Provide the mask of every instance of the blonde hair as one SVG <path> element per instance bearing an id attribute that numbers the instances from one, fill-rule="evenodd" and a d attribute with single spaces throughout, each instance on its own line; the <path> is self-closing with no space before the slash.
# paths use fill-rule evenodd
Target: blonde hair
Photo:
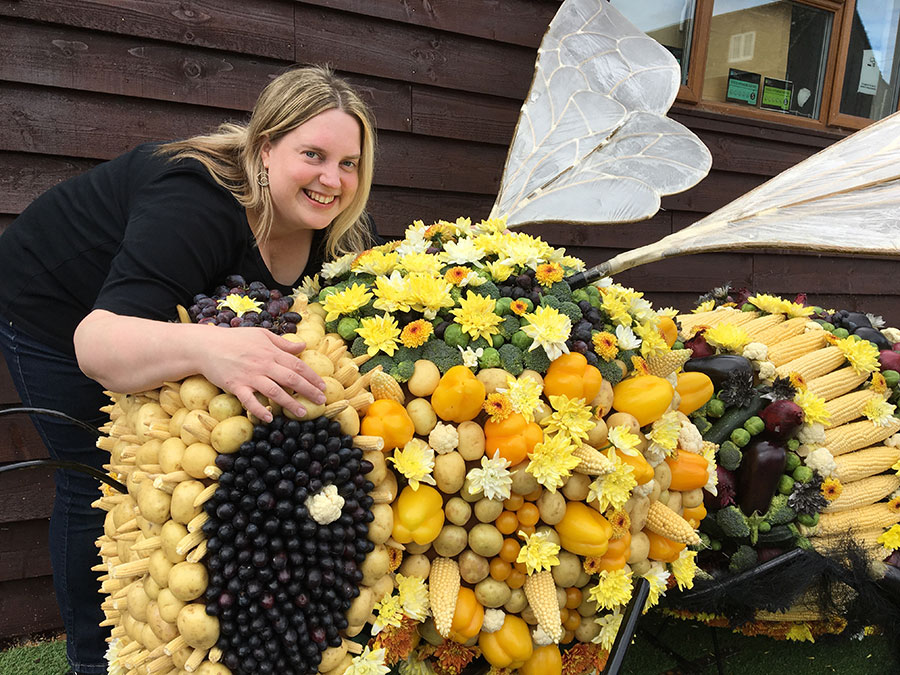
<path id="1" fill-rule="evenodd" d="M 246 125 L 223 123 L 216 132 L 162 145 L 159 151 L 177 158 L 192 158 L 202 163 L 216 181 L 231 192 L 240 204 L 258 215 L 254 233 L 258 241 L 266 240 L 272 230 L 274 211 L 269 190 L 258 183 L 257 176 L 265 170 L 261 158 L 261 149 L 266 141 L 272 142 L 323 112 L 334 109 L 340 110 L 354 117 L 359 122 L 361 133 L 361 151 L 358 167 L 358 188 L 351 202 L 334 220 L 326 231 L 325 250 L 326 257 L 335 257 L 344 253 L 362 251 L 372 244 L 365 207 L 370 193 L 374 170 L 375 133 L 373 119 L 368 107 L 348 83 L 323 66 L 308 66 L 291 70 L 275 78 L 262 91 Z"/>

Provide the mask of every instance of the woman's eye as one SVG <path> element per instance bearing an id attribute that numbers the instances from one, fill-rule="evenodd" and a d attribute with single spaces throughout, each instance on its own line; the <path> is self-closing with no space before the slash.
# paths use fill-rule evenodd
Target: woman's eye
<path id="1" fill-rule="evenodd" d="M 318 154 L 316 152 L 312 151 L 306 151 L 305 154 L 308 158 L 313 159 L 314 159 L 318 158 Z"/>
<path id="2" fill-rule="evenodd" d="M 344 160 L 343 165 L 347 168 L 356 168 L 357 165 L 355 161 L 351 160 Z"/>

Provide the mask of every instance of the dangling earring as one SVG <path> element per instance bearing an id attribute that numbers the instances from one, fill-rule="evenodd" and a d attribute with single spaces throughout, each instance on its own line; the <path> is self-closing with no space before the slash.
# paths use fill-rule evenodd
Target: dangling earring
<path id="1" fill-rule="evenodd" d="M 269 177 L 266 169 L 260 171 L 257 175 L 256 179 L 259 186 L 264 187 L 269 187 Z"/>

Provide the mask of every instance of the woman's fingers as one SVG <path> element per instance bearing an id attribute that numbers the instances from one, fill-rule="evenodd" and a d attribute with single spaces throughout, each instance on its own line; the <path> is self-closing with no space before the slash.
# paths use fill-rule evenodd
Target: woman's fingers
<path id="1" fill-rule="evenodd" d="M 231 392 L 241 403 L 244 408 L 250 413 L 266 423 L 271 422 L 273 418 L 272 414 L 259 400 L 255 395 L 253 389 L 248 386 L 233 387 L 235 388 Z"/>
<path id="2" fill-rule="evenodd" d="M 275 379 L 294 391 L 303 395 L 313 401 L 322 402 L 318 400 L 325 388 L 325 384 L 321 377 L 315 372 L 309 364 L 292 355 L 286 355 L 276 358 L 276 363 L 285 368 L 288 372 L 284 379 Z"/>

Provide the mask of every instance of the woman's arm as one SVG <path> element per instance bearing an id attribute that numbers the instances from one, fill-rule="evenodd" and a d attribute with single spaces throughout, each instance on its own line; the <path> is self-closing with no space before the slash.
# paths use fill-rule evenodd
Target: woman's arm
<path id="1" fill-rule="evenodd" d="M 306 411 L 285 389 L 290 389 L 317 403 L 324 403 L 324 382 L 308 365 L 295 356 L 305 348 L 304 344 L 290 342 L 262 328 L 221 328 L 203 325 L 170 323 L 120 315 L 104 310 L 93 310 L 76 328 L 74 343 L 79 366 L 84 373 L 111 391 L 130 393 L 156 388 L 166 381 L 175 381 L 194 374 L 201 374 L 218 387 L 235 395 L 248 411 L 265 421 L 271 421 L 271 415 L 253 395 L 256 391 L 301 417 Z"/>

